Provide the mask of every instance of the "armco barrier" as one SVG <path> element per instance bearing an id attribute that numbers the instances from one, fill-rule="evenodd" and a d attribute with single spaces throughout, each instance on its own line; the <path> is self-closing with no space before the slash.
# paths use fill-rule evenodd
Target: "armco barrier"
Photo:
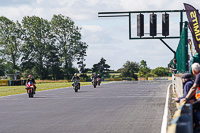
<path id="1" fill-rule="evenodd" d="M 197 115 L 197 112 L 199 113 L 200 109 L 200 101 L 195 101 L 197 102 L 192 103 L 193 111 L 193 113 L 196 113 L 192 116 L 194 116 L 193 119 L 194 117 L 193 122 L 194 123 L 196 124 L 194 125 L 199 125 L 196 123 L 199 123 L 198 120 L 197 116 L 200 116 L 198 115 L 200 114 Z M 195 126 L 194 132 L 196 133 L 200 133 L 200 126 Z M 196 118 L 195 119 L 195 117 L 196 117 Z"/>
<path id="2" fill-rule="evenodd" d="M 26 80 L 21 80 L 21 85 L 26 85 Z"/>
<path id="3" fill-rule="evenodd" d="M 176 105 L 178 109 L 175 113 L 173 117 L 173 119 L 168 127 L 167 133 L 193 133 L 193 106 L 192 104 L 188 104 L 182 103 L 181 105 L 177 103 Z M 182 97 L 183 95 L 183 86 L 182 77 L 181 79 L 182 74 L 175 74 L 175 82 L 174 80 L 175 85 L 174 90 L 176 97 Z"/>
<path id="4" fill-rule="evenodd" d="M 8 80 L 0 80 L 0 86 L 8 86 Z"/>
<path id="5" fill-rule="evenodd" d="M 168 133 L 193 133 L 193 109 L 192 104 L 185 104 L 183 103 L 178 109 L 175 113 L 173 117 L 173 119 L 168 127 L 167 132 Z"/>
<path id="6" fill-rule="evenodd" d="M 134 79 L 132 78 L 122 78 L 122 80 L 125 80 L 130 81 Z"/>
<path id="7" fill-rule="evenodd" d="M 168 77 L 153 77 L 153 80 L 168 80 Z"/>
<path id="8" fill-rule="evenodd" d="M 148 77 L 148 80 L 154 80 L 154 78 L 152 77 Z"/>
<path id="9" fill-rule="evenodd" d="M 16 86 L 25 85 L 26 84 L 26 80 L 8 80 L 7 83 L 8 81 L 8 86 Z"/>
<path id="10" fill-rule="evenodd" d="M 86 79 L 81 79 L 81 82 L 86 82 Z"/>
<path id="11" fill-rule="evenodd" d="M 142 81 L 146 80 L 144 77 L 140 77 L 139 76 L 138 81 Z"/>
<path id="12" fill-rule="evenodd" d="M 90 79 L 86 79 L 86 82 L 92 82 L 92 80 Z"/>
<path id="13" fill-rule="evenodd" d="M 172 80 L 172 77 L 148 77 L 148 80 Z"/>
<path id="14" fill-rule="evenodd" d="M 120 78 L 105 78 L 104 81 L 122 81 L 124 79 Z"/>
<path id="15" fill-rule="evenodd" d="M 168 77 L 168 80 L 172 80 L 172 77 Z"/>
<path id="16" fill-rule="evenodd" d="M 80 82 L 87 82 L 87 80 L 85 79 L 81 79 Z M 66 82 L 73 82 L 70 80 L 66 80 Z"/>

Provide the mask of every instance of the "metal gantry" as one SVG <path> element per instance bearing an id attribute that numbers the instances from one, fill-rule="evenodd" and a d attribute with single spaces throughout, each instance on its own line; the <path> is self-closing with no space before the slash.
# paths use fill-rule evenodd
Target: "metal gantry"
<path id="1" fill-rule="evenodd" d="M 163 39 L 176 39 L 180 38 L 181 32 L 182 32 L 183 24 L 184 23 L 183 20 L 183 12 L 185 12 L 185 10 L 158 10 L 156 11 L 133 11 L 117 12 L 100 12 L 98 13 L 98 17 L 128 17 L 129 19 L 129 39 L 160 39 L 162 43 L 163 42 L 175 55 L 176 52 L 168 45 L 167 44 Z M 136 14 L 140 13 L 138 14 L 145 13 L 169 13 L 169 12 L 173 13 L 174 12 L 179 12 L 180 14 L 180 35 L 178 36 L 170 36 L 154 37 L 156 36 L 148 37 L 141 37 L 143 36 L 137 37 L 132 37 L 131 30 L 131 14 L 135 14 L 138 13 Z"/>

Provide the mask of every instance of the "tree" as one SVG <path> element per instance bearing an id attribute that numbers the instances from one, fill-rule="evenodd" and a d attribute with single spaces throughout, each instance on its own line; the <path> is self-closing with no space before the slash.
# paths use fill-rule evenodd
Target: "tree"
<path id="1" fill-rule="evenodd" d="M 147 67 L 142 67 L 139 69 L 138 76 L 139 77 L 146 77 L 151 71 L 151 69 Z"/>
<path id="2" fill-rule="evenodd" d="M 71 18 L 67 17 L 64 16 L 60 14 L 61 15 L 54 15 L 51 21 L 51 26 L 52 32 L 55 37 L 56 41 L 56 45 L 58 46 L 59 51 L 59 55 L 61 59 L 62 63 L 61 61 L 64 71 L 65 75 L 69 80 L 73 74 L 73 64 L 72 62 L 76 60 L 77 57 L 83 58 L 85 54 L 85 50 L 87 47 L 87 45 L 79 40 L 81 40 L 80 28 L 74 25 L 74 21 Z M 82 52 L 84 54 L 79 54 Z"/>
<path id="3" fill-rule="evenodd" d="M 125 77 L 131 77 L 137 80 L 137 75 L 134 73 L 137 73 L 139 70 L 139 63 L 135 62 L 127 61 L 123 66 L 123 68 L 119 71 L 122 71 L 122 76 Z"/>
<path id="4" fill-rule="evenodd" d="M 55 45 L 48 45 L 46 49 L 47 49 L 47 53 L 46 57 L 47 55 L 46 65 L 48 72 L 50 80 L 51 79 L 58 80 L 58 79 L 62 79 L 64 75 L 62 69 L 60 68 L 61 64 L 58 52 L 58 50 Z"/>
<path id="5" fill-rule="evenodd" d="M 140 69 L 139 67 L 138 77 L 145 77 L 147 79 L 149 75 L 149 74 L 151 71 L 151 69 L 147 67 L 147 65 L 146 61 L 142 60 L 140 63 Z"/>
<path id="6" fill-rule="evenodd" d="M 4 62 L 1 58 L 0 60 L 0 76 L 4 76 L 5 74 L 5 64 L 2 62 Z"/>
<path id="7" fill-rule="evenodd" d="M 20 43 L 21 37 L 20 24 L 17 22 L 16 24 L 12 21 L 7 18 L 2 16 L 1 18 L 0 16 L 0 56 L 4 61 L 12 63 L 12 67 L 13 71 L 10 73 L 14 73 L 14 69 L 20 69 L 17 66 L 18 63 L 16 62 L 19 60 L 21 53 L 20 48 L 21 44 Z"/>
<path id="8" fill-rule="evenodd" d="M 84 64 L 87 49 L 88 45 L 84 42 L 81 41 L 80 28 L 74 25 L 74 22 L 68 17 L 61 15 L 54 15 L 51 21 L 46 20 L 42 18 L 35 16 L 27 16 L 23 18 L 21 24 L 18 22 L 15 23 L 5 17 L 0 17 L 0 67 L 1 69 L 0 74 L 9 73 L 15 73 L 16 70 L 21 70 L 23 75 L 32 74 L 35 78 L 44 79 L 57 79 L 64 78 L 64 76 L 69 79 L 74 72 L 78 72 L 77 68 L 73 68 L 73 62 L 78 61 L 80 71 L 84 73 L 86 64 Z"/>
<path id="9" fill-rule="evenodd" d="M 48 45 L 52 44 L 55 41 L 52 36 L 50 28 L 50 24 L 47 20 L 40 18 L 36 16 L 31 16 L 33 17 L 26 16 L 28 17 L 24 17 L 22 21 L 23 26 L 22 29 L 23 33 L 23 37 L 24 45 L 22 49 L 23 53 L 22 61 L 22 65 L 24 70 L 29 69 L 34 69 L 33 71 L 35 76 L 41 79 L 45 79 L 48 78 L 47 65 L 48 64 L 47 59 L 47 51 Z"/>
<path id="10" fill-rule="evenodd" d="M 93 65 L 92 71 L 100 74 L 105 77 L 109 77 L 109 75 L 108 71 L 110 71 L 109 67 L 110 69 L 110 67 L 107 63 L 106 65 L 106 61 L 103 57 L 100 59 L 100 63 L 99 61 L 98 63 Z"/>
<path id="11" fill-rule="evenodd" d="M 146 61 L 142 60 L 140 63 L 140 67 L 146 68 L 147 66 L 147 65 Z"/>
<path id="12" fill-rule="evenodd" d="M 79 48 L 80 50 L 78 54 L 77 60 L 78 60 L 77 64 L 80 65 L 78 67 L 80 68 L 80 72 L 84 75 L 85 72 L 86 74 L 87 70 L 85 68 L 86 64 L 84 64 L 85 58 L 83 57 L 88 56 L 86 54 L 86 50 L 88 46 L 86 43 L 81 43 L 79 47 L 81 48 Z"/>
<path id="13" fill-rule="evenodd" d="M 160 67 L 156 67 L 158 68 L 153 69 L 151 73 L 159 77 L 168 76 L 169 75 L 169 71 L 168 68 Z"/>

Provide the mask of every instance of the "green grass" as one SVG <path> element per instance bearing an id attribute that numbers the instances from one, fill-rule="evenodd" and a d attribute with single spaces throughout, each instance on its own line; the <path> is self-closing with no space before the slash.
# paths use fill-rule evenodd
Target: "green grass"
<path id="1" fill-rule="evenodd" d="M 5 96 L 19 94 L 26 93 L 26 91 L 25 86 L 0 86 L 0 97 Z M 68 87 L 72 87 L 72 82 L 62 82 L 60 83 L 44 83 L 36 84 L 37 87 L 37 91 L 41 91 L 53 89 L 62 88 Z M 81 86 L 88 85 L 92 85 L 91 82 L 81 82 Z M 104 83 L 109 83 L 107 82 L 101 82 Z"/>

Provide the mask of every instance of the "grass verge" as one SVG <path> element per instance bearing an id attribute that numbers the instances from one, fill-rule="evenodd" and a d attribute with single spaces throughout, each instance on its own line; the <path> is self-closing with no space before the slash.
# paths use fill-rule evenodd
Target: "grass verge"
<path id="1" fill-rule="evenodd" d="M 26 93 L 26 91 L 25 86 L 0 86 L 0 97 L 5 96 L 19 94 Z M 37 91 L 41 91 L 55 89 L 59 88 L 72 87 L 72 82 L 61 82 L 57 83 L 42 83 L 36 84 L 37 88 Z M 81 86 L 90 85 L 91 85 L 91 82 L 81 82 Z M 107 82 L 101 82 L 104 83 L 109 83 Z"/>

